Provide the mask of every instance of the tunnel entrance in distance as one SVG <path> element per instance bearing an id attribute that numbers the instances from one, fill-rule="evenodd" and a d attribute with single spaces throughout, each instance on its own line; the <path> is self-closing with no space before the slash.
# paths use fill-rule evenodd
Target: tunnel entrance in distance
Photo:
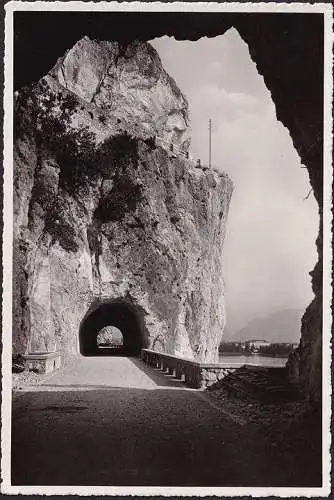
<path id="1" fill-rule="evenodd" d="M 82 321 L 79 330 L 79 343 L 80 353 L 84 356 L 111 356 L 115 355 L 132 356 L 139 356 L 141 349 L 147 346 L 146 330 L 144 323 L 144 313 L 136 306 L 125 300 L 119 299 L 114 300 L 108 300 L 92 305 Z"/>

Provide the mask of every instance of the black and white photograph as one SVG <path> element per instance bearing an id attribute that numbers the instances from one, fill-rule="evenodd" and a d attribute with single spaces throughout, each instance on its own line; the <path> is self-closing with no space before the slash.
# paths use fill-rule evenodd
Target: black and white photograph
<path id="1" fill-rule="evenodd" d="M 331 324 L 332 82 L 332 5 L 319 3 L 83 2 L 6 2 L 5 6 L 4 75 L 2 381 L 2 494 L 13 495 L 135 495 L 327 497 L 330 493 Z"/>

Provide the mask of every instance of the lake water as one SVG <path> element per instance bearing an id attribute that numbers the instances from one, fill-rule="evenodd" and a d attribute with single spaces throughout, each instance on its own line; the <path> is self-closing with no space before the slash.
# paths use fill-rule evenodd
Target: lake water
<path id="1" fill-rule="evenodd" d="M 243 355 L 227 355 L 229 354 L 224 355 L 220 354 L 219 357 L 219 363 L 225 364 L 227 366 L 234 366 L 238 367 L 244 364 L 259 366 L 274 367 L 284 367 L 288 358 L 261 356 L 255 354 L 247 356 Z"/>

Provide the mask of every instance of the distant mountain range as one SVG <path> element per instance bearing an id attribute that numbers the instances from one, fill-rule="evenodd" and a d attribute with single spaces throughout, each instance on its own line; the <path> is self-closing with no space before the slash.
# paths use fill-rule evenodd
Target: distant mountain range
<path id="1" fill-rule="evenodd" d="M 232 335 L 228 330 L 225 333 L 222 340 L 224 342 L 235 342 L 251 340 L 266 340 L 272 343 L 296 343 L 300 341 L 301 319 L 304 312 L 300 310 L 290 309 L 282 310 L 262 318 L 256 318 L 251 321 L 244 327 Z"/>

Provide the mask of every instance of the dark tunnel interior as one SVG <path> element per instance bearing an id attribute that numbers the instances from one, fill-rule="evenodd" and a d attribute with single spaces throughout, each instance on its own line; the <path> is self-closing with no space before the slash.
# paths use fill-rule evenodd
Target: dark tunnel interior
<path id="1" fill-rule="evenodd" d="M 87 313 L 80 326 L 79 333 L 79 341 L 80 353 L 84 356 L 110 356 L 114 355 L 133 356 L 139 356 L 141 348 L 146 347 L 146 338 L 143 317 L 143 313 L 130 304 L 120 301 L 112 301 L 103 303 L 92 308 Z M 97 338 L 101 329 L 106 326 L 113 326 L 119 329 L 123 336 L 123 346 L 116 349 L 104 348 L 99 347 Z"/>

